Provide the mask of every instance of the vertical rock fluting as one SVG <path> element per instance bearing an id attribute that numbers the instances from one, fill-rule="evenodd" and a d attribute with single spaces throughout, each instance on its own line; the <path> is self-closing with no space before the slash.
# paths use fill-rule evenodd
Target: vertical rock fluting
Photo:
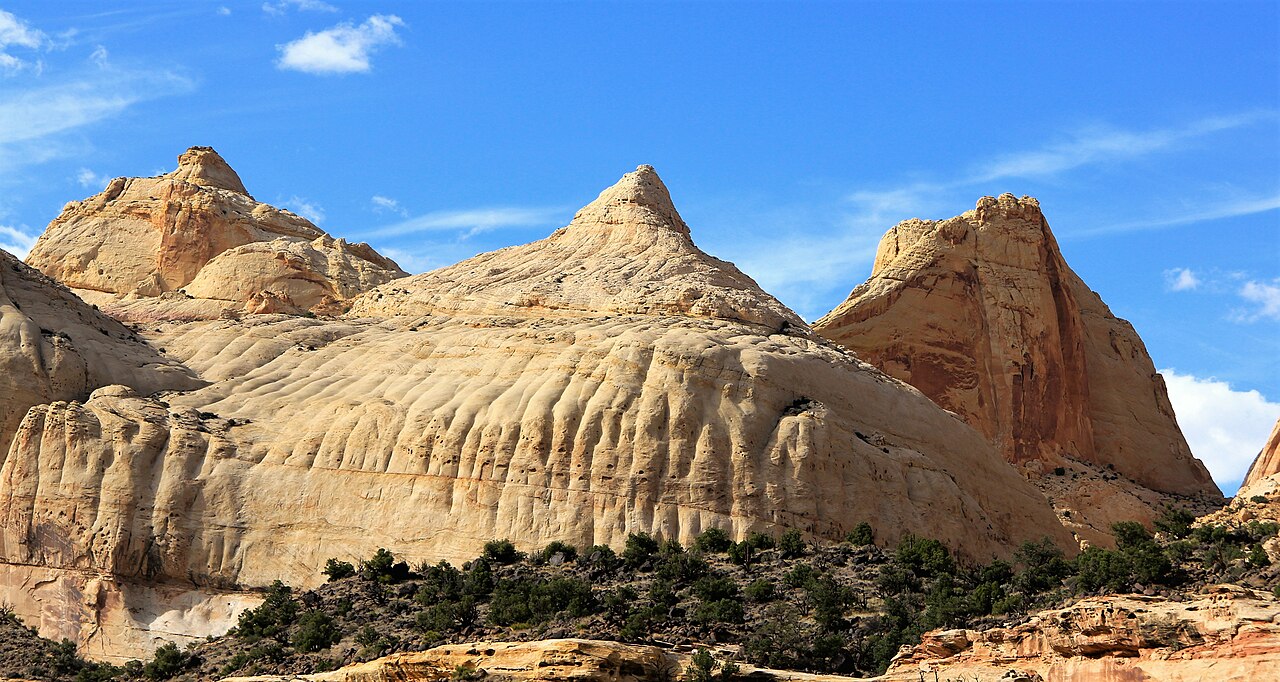
<path id="1" fill-rule="evenodd" d="M 482 255 L 449 268 L 389 283 L 366 294 L 343 320 L 259 316 L 170 326 L 155 340 L 214 384 L 161 401 L 105 389 L 85 403 L 56 403 L 31 410 L 0 473 L 0 549 L 9 560 L 55 571 L 89 570 L 150 583 L 176 582 L 207 593 L 226 585 L 315 584 L 328 557 L 363 558 L 382 546 L 411 561 L 468 558 L 491 538 L 507 537 L 526 549 L 557 539 L 580 545 L 623 543 L 629 532 L 644 531 L 687 542 L 710 526 L 738 536 L 795 527 L 815 537 L 834 539 L 867 520 L 886 544 L 908 532 L 939 538 L 967 557 L 984 560 L 1046 535 L 1067 547 L 1071 542 L 1041 495 L 976 432 L 917 392 L 815 336 L 799 318 L 731 265 L 698 250 L 653 169 L 641 166 L 545 240 Z"/>
<path id="2" fill-rule="evenodd" d="M 1193 457 L 1176 423 L 1163 382 L 1131 324 L 1117 318 L 1066 264 L 1036 200 L 1008 195 L 982 198 L 973 211 L 945 221 L 910 220 L 893 227 L 881 241 L 870 279 L 853 290 L 848 299 L 813 325 L 816 332 L 853 350 L 861 358 L 916 387 L 986 435 L 1010 461 L 1032 474 L 1073 461 L 1088 464 L 1106 479 L 1114 473 L 1152 492 L 1218 500 L 1222 497 L 1201 462 Z M 1105 512 L 1106 495 L 1090 495 L 1072 502 L 1084 512 Z M 1141 490 L 1132 489 L 1125 495 L 1145 497 Z"/>

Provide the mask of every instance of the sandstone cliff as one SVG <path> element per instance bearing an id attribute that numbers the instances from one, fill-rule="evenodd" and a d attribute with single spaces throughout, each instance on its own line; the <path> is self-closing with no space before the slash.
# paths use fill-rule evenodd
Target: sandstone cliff
<path id="1" fill-rule="evenodd" d="M 1258 483 L 1264 479 L 1280 472 L 1280 418 L 1277 422 L 1267 441 L 1250 467 L 1242 484 L 1242 488 L 1246 488 Z"/>
<path id="2" fill-rule="evenodd" d="M 1222 497 L 1202 463 L 1193 457 L 1178 427 L 1161 378 L 1131 324 L 1117 318 L 1066 264 L 1036 200 L 1005 195 L 980 199 L 975 209 L 945 221 L 908 220 L 889 230 L 880 243 L 870 279 L 853 290 L 847 300 L 813 325 L 818 333 L 845 346 L 889 374 L 911 384 L 982 432 L 1008 460 L 1045 486 L 1068 525 L 1085 539 L 1102 542 L 1110 522 L 1127 518 L 1150 519 L 1169 493 L 1219 503 Z M 1067 470 L 1065 481 L 1041 475 L 1059 466 Z"/>
<path id="3" fill-rule="evenodd" d="M 656 174 L 644 166 L 607 191 L 547 240 L 487 254 L 441 271 L 384 285 L 366 295 L 345 320 L 323 320 L 269 315 L 161 326 L 154 340 L 214 384 L 157 400 L 122 389 L 102 390 L 88 402 L 39 405 L 27 417 L 0 471 L 0 557 L 35 571 L 91 570 L 125 580 L 180 584 L 212 596 L 221 585 L 314 584 L 327 557 L 360 558 L 383 546 L 410 560 L 465 559 L 490 538 L 509 537 L 525 548 L 558 539 L 581 545 L 621 543 L 630 532 L 647 531 L 686 542 L 712 525 L 739 536 L 796 527 L 817 538 L 837 538 L 865 519 L 878 528 L 877 542 L 892 543 L 905 532 L 937 537 L 967 556 L 986 558 L 1046 534 L 1066 547 L 1071 542 L 1040 495 L 977 433 L 915 391 L 812 335 L 801 320 L 730 265 L 697 251 Z M 103 620 L 92 604 L 67 604 L 52 597 L 34 615 L 91 628 Z M 97 654 L 135 654 L 151 645 L 115 631 L 99 635 Z"/>
<path id="4" fill-rule="evenodd" d="M 329 236 L 306 219 L 252 199 L 235 171 L 210 147 L 193 147 L 179 157 L 179 166 L 174 172 L 151 178 L 115 178 L 104 191 L 84 201 L 69 203 L 41 236 L 28 257 L 29 263 L 119 318 L 136 319 L 212 319 L 225 312 L 341 312 L 349 300 L 372 287 L 406 275 L 394 262 L 378 254 L 365 243 L 353 244 Z"/>

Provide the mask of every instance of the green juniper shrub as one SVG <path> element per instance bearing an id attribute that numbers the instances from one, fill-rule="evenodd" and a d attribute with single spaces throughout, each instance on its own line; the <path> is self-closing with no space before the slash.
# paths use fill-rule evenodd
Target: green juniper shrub
<path id="1" fill-rule="evenodd" d="M 370 559 L 361 563 L 361 575 L 369 580 L 384 584 L 400 583 L 409 578 L 410 571 L 407 562 L 396 562 L 391 552 L 380 547 Z"/>
<path id="2" fill-rule="evenodd" d="M 814 619 L 823 630 L 830 632 L 845 629 L 844 615 L 849 599 L 847 591 L 838 584 L 829 574 L 819 574 L 805 584 L 806 599 L 813 614 Z"/>
<path id="3" fill-rule="evenodd" d="M 424 605 L 432 605 L 444 602 L 455 601 L 462 597 L 465 587 L 465 579 L 463 573 L 444 560 L 442 561 L 433 566 L 424 566 L 420 568 L 421 583 L 414 597 L 417 602 Z"/>
<path id="4" fill-rule="evenodd" d="M 1262 545 L 1257 543 L 1252 545 L 1247 558 L 1247 562 L 1252 566 L 1258 568 L 1267 566 L 1271 563 Z"/>
<path id="5" fill-rule="evenodd" d="M 622 561 L 613 549 L 606 545 L 596 545 L 587 550 L 585 555 L 594 575 L 611 576 L 622 566 Z"/>
<path id="6" fill-rule="evenodd" d="M 142 666 L 142 675 L 149 680 L 168 680 L 189 669 L 194 667 L 200 663 L 200 659 L 191 653 L 180 650 L 176 644 L 170 642 L 163 645 L 157 649 L 151 661 Z"/>
<path id="7" fill-rule="evenodd" d="M 1013 577 L 1013 587 L 1028 596 L 1038 595 L 1060 585 L 1063 578 L 1069 575 L 1072 568 L 1061 549 L 1056 546 L 1049 538 L 1045 537 L 1038 542 L 1026 541 L 1014 553 L 1014 563 L 1021 568 Z"/>
<path id="8" fill-rule="evenodd" d="M 773 582 L 765 578 L 761 578 L 754 581 L 747 586 L 744 591 L 745 597 L 749 600 L 756 603 L 765 603 L 773 600 L 776 596 L 776 588 Z"/>
<path id="9" fill-rule="evenodd" d="M 463 593 L 467 595 L 482 599 L 489 596 L 495 588 L 495 582 L 491 567 L 487 559 L 479 558 L 470 563 L 470 566 L 465 575 L 463 585 Z"/>
<path id="10" fill-rule="evenodd" d="M 509 540 L 505 539 L 495 539 L 486 543 L 483 550 L 483 554 L 484 558 L 494 563 L 501 565 L 510 565 L 525 559 L 525 554 L 517 550 L 513 543 Z"/>
<path id="11" fill-rule="evenodd" d="M 698 551 L 686 552 L 681 549 L 669 549 L 668 545 L 664 545 L 663 551 L 659 555 L 656 568 L 656 575 L 661 578 L 679 584 L 683 584 L 697 579 L 707 574 L 710 569 L 709 565 Z M 677 543 L 674 548 L 680 548 Z"/>
<path id="12" fill-rule="evenodd" d="M 264 602 L 257 607 L 240 613 L 237 625 L 233 631 L 234 635 L 251 643 L 266 638 L 273 638 L 285 644 L 287 632 L 297 618 L 299 604 L 292 596 L 292 589 L 277 580 L 268 588 Z"/>
<path id="13" fill-rule="evenodd" d="M 721 662 L 716 660 L 707 649 L 701 648 L 693 655 L 682 679 L 685 682 L 725 682 L 732 679 L 738 673 L 739 669 L 735 663 L 729 661 Z"/>
<path id="14" fill-rule="evenodd" d="M 341 640 L 342 633 L 330 616 L 321 611 L 310 611 L 299 618 L 297 628 L 291 640 L 294 648 L 301 652 L 307 653 L 320 651 L 329 647 Z"/>
<path id="15" fill-rule="evenodd" d="M 697 536 L 694 542 L 695 549 L 702 552 L 716 554 L 726 552 L 733 543 L 727 532 L 719 528 L 712 527 L 705 530 Z"/>
<path id="16" fill-rule="evenodd" d="M 954 574 L 955 565 L 948 549 L 939 541 L 927 538 L 921 538 L 909 533 L 901 540 L 895 552 L 894 562 L 902 566 L 908 568 L 921 577 L 929 577 L 941 574 Z"/>
<path id="17" fill-rule="evenodd" d="M 589 583 L 575 578 L 559 577 L 548 580 L 537 578 L 515 578 L 498 582 L 491 597 L 488 618 L 495 625 L 507 626 L 515 624 L 536 624 L 545 622 L 563 613 L 572 617 L 583 617 L 595 612 L 597 605 Z"/>
<path id="18" fill-rule="evenodd" d="M 725 576 L 709 575 L 698 580 L 693 587 L 693 592 L 700 600 L 695 608 L 693 619 L 697 622 L 706 624 L 727 623 L 741 623 L 744 619 L 744 611 L 740 597 L 740 591 L 737 582 Z"/>
<path id="19" fill-rule="evenodd" d="M 637 592 L 629 586 L 621 586 L 605 593 L 601 600 L 601 604 L 608 620 L 617 623 L 625 623 L 631 616 L 639 596 Z"/>
<path id="20" fill-rule="evenodd" d="M 1154 521 L 1154 525 L 1157 530 L 1178 539 L 1184 539 L 1192 533 L 1192 525 L 1196 516 L 1185 510 L 1171 507 L 1167 507 L 1161 517 Z"/>
<path id="21" fill-rule="evenodd" d="M 1264 504 L 1268 502 L 1268 498 L 1263 495 L 1255 495 L 1250 498 L 1251 502 L 1259 504 Z"/>
<path id="22" fill-rule="evenodd" d="M 561 555 L 563 562 L 572 562 L 576 560 L 578 556 L 577 548 L 572 545 L 558 541 L 553 541 L 543 548 L 536 556 L 536 563 L 543 565 L 550 563 L 556 555 Z"/>
<path id="23" fill-rule="evenodd" d="M 658 579 L 651 583 L 648 596 L 653 605 L 654 614 L 665 618 L 670 611 L 680 600 L 671 581 Z"/>
<path id="24" fill-rule="evenodd" d="M 640 532 L 629 534 L 626 539 L 622 559 L 625 566 L 631 569 L 638 569 L 647 564 L 659 549 L 659 542 L 648 533 Z"/>
<path id="25" fill-rule="evenodd" d="M 855 546 L 867 546 L 873 544 L 874 540 L 874 531 L 868 522 L 861 522 L 851 531 L 846 535 L 846 541 Z"/>
<path id="26" fill-rule="evenodd" d="M 795 529 L 790 529 L 781 536 L 778 542 L 778 547 L 780 554 L 783 558 L 794 558 L 805 555 L 807 547 L 799 530 Z"/>
<path id="27" fill-rule="evenodd" d="M 772 536 L 764 533 L 754 532 L 749 535 L 746 541 L 752 548 L 759 550 L 766 550 L 776 548 L 776 541 Z"/>
<path id="28" fill-rule="evenodd" d="M 766 608 L 761 623 L 755 627 L 743 645 L 742 651 L 746 660 L 756 665 L 778 669 L 802 669 L 807 667 L 806 657 L 811 641 L 809 634 L 803 626 L 802 614 L 793 606 L 780 601 Z"/>
<path id="29" fill-rule="evenodd" d="M 795 588 L 800 588 L 804 587 L 817 576 L 818 572 L 812 565 L 804 563 L 800 563 L 793 566 L 783 577 L 784 583 L 790 587 Z"/>
<path id="30" fill-rule="evenodd" d="M 340 561 L 335 558 L 329 558 L 326 563 L 323 572 L 327 577 L 330 582 L 340 580 L 351 576 L 355 574 L 356 570 L 355 566 L 348 562 Z"/>

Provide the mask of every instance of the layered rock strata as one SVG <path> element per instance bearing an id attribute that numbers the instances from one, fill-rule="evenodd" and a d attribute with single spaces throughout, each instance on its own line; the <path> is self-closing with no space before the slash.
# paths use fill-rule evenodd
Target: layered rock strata
<path id="1" fill-rule="evenodd" d="M 637 530 L 687 542 L 707 527 L 724 528 L 736 537 L 797 527 L 814 538 L 838 538 L 863 520 L 875 525 L 879 542 L 891 543 L 907 532 L 939 538 L 970 558 L 1005 555 L 1022 541 L 1048 535 L 1066 547 L 1072 543 L 1041 496 L 973 430 L 911 388 L 811 334 L 802 321 L 736 269 L 697 250 L 653 169 L 642 166 L 545 241 L 486 254 L 448 269 L 384 285 L 367 294 L 344 320 L 267 316 L 148 327 L 154 341 L 214 384 L 196 391 L 153 399 L 122 389 L 103 390 L 86 403 L 52 403 L 30 411 L 0 472 L 0 557 L 45 569 L 91 569 L 117 577 L 180 581 L 210 593 L 226 586 L 262 586 L 277 578 L 298 586 L 316 584 L 326 558 L 365 558 L 380 546 L 413 561 L 470 558 L 491 538 L 509 537 L 525 549 L 556 539 L 580 545 L 619 544 Z"/>
<path id="2" fill-rule="evenodd" d="M 235 312 L 341 313 L 350 299 L 371 288 L 407 274 L 394 263 L 363 243 L 352 244 L 332 237 L 301 216 L 258 202 L 248 194 L 236 172 L 210 147 L 193 147 L 180 156 L 177 170 L 153 178 L 115 178 L 104 191 L 88 199 L 69 203 L 34 245 L 27 262 L 118 317 L 136 320 L 167 319 L 209 319 Z"/>
<path id="3" fill-rule="evenodd" d="M 1041 612 L 1019 625 L 982 631 L 964 630 L 937 631 L 926 634 L 921 644 L 899 653 L 883 680 L 915 680 L 938 673 L 940 679 L 1016 679 L 1070 682 L 1091 680 L 1160 680 L 1164 681 L 1237 680 L 1241 682 L 1280 678 L 1280 604 L 1272 596 L 1225 584 L 1183 601 L 1129 594 L 1087 598 L 1062 609 Z"/>
<path id="4" fill-rule="evenodd" d="M 945 221 L 908 220 L 892 228 L 880 242 L 870 279 L 853 290 L 848 299 L 813 325 L 816 332 L 843 345 L 887 373 L 909 383 L 983 433 L 1005 457 L 1034 479 L 1061 466 L 1067 475 L 1091 482 L 1088 495 L 1069 482 L 1056 493 L 1064 521 L 1086 540 L 1101 542 L 1112 520 L 1152 518 L 1169 494 L 1219 504 L 1222 497 L 1205 467 L 1191 453 L 1177 425 L 1164 385 L 1133 326 L 1115 316 L 1067 265 L 1035 198 L 983 197 L 974 210 Z"/>

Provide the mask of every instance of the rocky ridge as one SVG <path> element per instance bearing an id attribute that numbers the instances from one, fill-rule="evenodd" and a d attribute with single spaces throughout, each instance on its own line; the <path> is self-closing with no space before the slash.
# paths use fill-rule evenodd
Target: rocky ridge
<path id="1" fill-rule="evenodd" d="M 1251 465 L 1242 484 L 1242 488 L 1247 488 L 1261 482 L 1265 478 L 1280 473 L 1280 417 L 1263 447 Z"/>
<path id="2" fill-rule="evenodd" d="M 148 327 L 144 334 L 213 384 L 195 391 L 152 397 L 122 389 L 102 390 L 86 403 L 52 403 L 32 409 L 0 470 L 1 554 L 8 563 L 7 589 L 84 571 L 114 580 L 186 586 L 204 624 L 226 623 L 243 602 L 226 598 L 222 589 L 270 583 L 314 584 L 326 558 L 367 556 L 380 545 L 414 561 L 466 558 L 488 539 L 507 536 L 526 548 L 555 538 L 583 546 L 621 543 L 628 533 L 643 531 L 686 542 L 707 527 L 721 527 L 739 539 L 754 531 L 797 528 L 816 538 L 840 538 L 861 520 L 874 519 L 886 544 L 909 532 L 940 538 L 966 555 L 986 559 L 1042 535 L 1072 544 L 1041 496 L 975 432 L 912 389 L 812 335 L 802 321 L 733 267 L 697 251 L 655 173 L 643 166 L 578 214 L 573 223 L 542 242 L 486 254 L 448 269 L 378 287 L 338 321 L 272 315 Z M 82 643 L 97 657 L 134 657 L 156 646 L 147 621 L 130 620 L 157 603 L 125 599 L 108 615 L 81 590 L 33 596 L 21 616 Z M 172 180 L 172 192 L 203 191 L 203 186 Z M 53 229 L 40 252 L 55 252 Z"/>
<path id="3" fill-rule="evenodd" d="M 844 345 L 888 374 L 909 383 L 983 433 L 1007 459 L 1044 488 L 1067 526 L 1085 541 L 1107 544 L 1109 523 L 1126 519 L 1152 520 L 1167 502 L 1207 509 L 1221 504 L 1221 495 L 1201 462 L 1193 457 L 1177 425 L 1164 384 L 1132 326 L 1114 315 L 1067 265 L 1035 198 L 983 197 L 974 210 L 945 221 L 907 220 L 888 231 L 880 243 L 870 279 L 854 289 L 846 301 L 814 324 L 815 332 Z"/>
<path id="4" fill-rule="evenodd" d="M 335 239 L 302 217 L 253 200 L 235 171 L 210 147 L 192 147 L 179 157 L 176 171 L 150 178 L 115 178 L 101 194 L 68 204 L 37 241 L 27 259 L 30 264 L 122 320 L 213 319 L 225 314 L 281 312 L 341 313 L 350 300 L 370 288 L 408 274 L 366 244 Z"/>

